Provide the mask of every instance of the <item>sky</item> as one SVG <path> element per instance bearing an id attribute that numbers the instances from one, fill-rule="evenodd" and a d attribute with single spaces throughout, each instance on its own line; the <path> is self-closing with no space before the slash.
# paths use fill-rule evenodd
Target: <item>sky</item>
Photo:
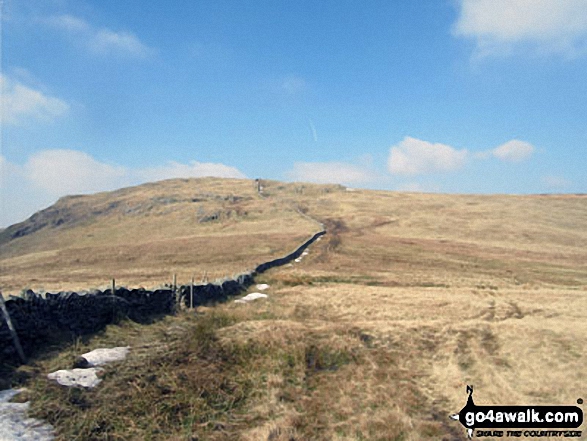
<path id="1" fill-rule="evenodd" d="M 352 187 L 404 191 L 489 194 L 587 193 L 587 0 L 438 0 L 382 1 L 334 0 L 257 0 L 249 2 L 221 0 L 150 2 L 135 0 L 3 0 L 1 22 L 1 71 L 0 228 L 21 221 L 65 195 L 91 193 L 170 178 L 210 176 L 342 184 Z"/>

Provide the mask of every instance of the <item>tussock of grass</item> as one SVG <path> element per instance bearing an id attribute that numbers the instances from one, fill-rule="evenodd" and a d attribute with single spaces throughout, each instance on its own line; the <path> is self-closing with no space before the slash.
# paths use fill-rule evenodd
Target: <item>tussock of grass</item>
<path id="1" fill-rule="evenodd" d="M 422 400 L 398 354 L 376 347 L 372 336 L 353 326 L 310 326 L 303 322 L 259 318 L 258 313 L 251 308 L 234 308 L 229 304 L 194 315 L 191 311 L 148 326 L 125 322 L 111 326 L 103 333 L 35 364 L 35 374 L 24 382 L 29 391 L 23 398 L 31 401 L 33 416 L 43 419 L 56 426 L 59 440 L 193 440 L 248 439 L 252 440 L 407 439 L 405 435 L 415 423 L 409 415 L 418 413 Z M 46 379 L 43 372 L 71 366 L 75 356 L 91 347 L 120 344 L 122 339 L 133 348 L 128 360 L 106 367 L 101 385 L 92 390 L 64 388 Z M 402 404 L 398 405 L 398 393 L 402 398 Z"/>
<path id="2" fill-rule="evenodd" d="M 68 389 L 42 378 L 37 378 L 31 388 L 33 412 L 56 426 L 62 439 L 72 440 L 77 439 L 168 439 L 173 436 L 182 437 L 194 433 L 218 430 L 230 422 L 222 422 L 226 414 L 238 409 L 251 390 L 251 384 L 240 370 L 246 366 L 246 358 L 252 354 L 244 351 L 230 352 L 216 343 L 215 330 L 231 323 L 231 317 L 213 314 L 192 322 L 184 321 L 174 330 L 168 326 L 142 330 L 160 339 L 147 348 L 135 350 L 127 361 L 106 369 L 102 384 L 96 390 Z"/>

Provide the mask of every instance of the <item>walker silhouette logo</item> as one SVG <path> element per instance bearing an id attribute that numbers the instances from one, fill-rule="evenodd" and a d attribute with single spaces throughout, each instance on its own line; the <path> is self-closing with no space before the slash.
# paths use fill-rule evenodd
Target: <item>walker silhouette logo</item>
<path id="1" fill-rule="evenodd" d="M 576 406 L 535 406 L 531 405 L 517 406 L 478 406 L 473 403 L 473 386 L 467 386 L 468 399 L 466 404 L 459 413 L 450 415 L 450 419 L 457 420 L 466 428 L 469 439 L 473 437 L 492 437 L 497 438 L 506 436 L 511 437 L 581 437 L 582 431 L 567 429 L 577 429 L 583 424 L 583 410 Z M 583 399 L 577 399 L 578 404 L 583 404 Z M 511 429 L 509 430 L 493 430 L 495 429 Z"/>

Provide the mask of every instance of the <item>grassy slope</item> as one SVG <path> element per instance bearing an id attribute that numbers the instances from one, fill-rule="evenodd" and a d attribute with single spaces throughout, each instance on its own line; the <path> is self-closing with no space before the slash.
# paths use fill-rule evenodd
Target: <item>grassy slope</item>
<path id="1" fill-rule="evenodd" d="M 261 234 L 304 237 L 317 226 L 291 210 L 294 205 L 326 224 L 330 233 L 314 245 L 301 263 L 272 270 L 260 280 L 271 284 L 269 300 L 244 306 L 231 303 L 180 314 L 148 327 L 129 323 L 109 327 L 105 333 L 45 357 L 20 370 L 20 377 L 28 384 L 35 412 L 57 426 L 63 439 L 111 439 L 380 440 L 461 439 L 465 431 L 446 417 L 465 405 L 465 384 L 475 384 L 477 404 L 572 404 L 586 393 L 584 382 L 587 371 L 582 359 L 587 343 L 585 300 L 587 287 L 587 198 L 579 196 L 472 196 L 405 194 L 365 191 L 348 192 L 338 188 L 268 182 L 265 186 L 266 199 L 254 198 L 255 209 L 288 219 L 282 225 L 267 221 L 259 230 Z M 107 369 L 104 384 L 94 391 L 74 391 L 62 389 L 44 379 L 40 373 L 66 366 L 76 354 L 103 344 L 127 344 L 135 348 L 127 361 Z M 222 237 L 223 220 L 213 225 L 207 237 Z M 258 249 L 250 254 L 257 263 L 263 255 Z M 249 181 L 242 189 L 255 196 Z M 239 220 L 233 228 L 245 228 Z M 293 241 L 282 246 L 291 249 Z M 290 207 L 273 211 L 271 207 Z"/>
<path id="2" fill-rule="evenodd" d="M 107 284 L 112 277 L 125 286 L 152 286 L 170 282 L 173 273 L 177 273 L 179 282 L 187 283 L 193 274 L 199 279 L 206 273 L 210 279 L 228 276 L 248 270 L 261 262 L 287 253 L 317 229 L 315 224 L 299 216 L 291 206 L 279 201 L 266 201 L 259 196 L 252 181 L 205 178 L 188 180 L 172 180 L 88 196 L 68 197 L 23 223 L 11 227 L 0 235 L 0 284 L 6 292 L 16 292 L 25 287 L 50 291 L 96 287 Z M 18 230 L 30 233 L 10 240 Z"/>

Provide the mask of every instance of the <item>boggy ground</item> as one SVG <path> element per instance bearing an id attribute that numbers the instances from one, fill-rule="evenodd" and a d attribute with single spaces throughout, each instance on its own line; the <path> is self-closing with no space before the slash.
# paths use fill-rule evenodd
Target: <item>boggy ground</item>
<path id="1" fill-rule="evenodd" d="M 269 271 L 257 281 L 270 283 L 269 299 L 245 305 L 231 303 L 182 313 L 147 326 L 124 322 L 109 327 L 104 333 L 43 357 L 20 369 L 14 381 L 27 384 L 35 413 L 56 425 L 60 439 L 285 440 L 465 440 L 463 427 L 447 418 L 466 403 L 465 385 L 475 385 L 475 404 L 574 404 L 585 395 L 587 332 L 585 305 L 587 287 L 587 199 L 583 196 L 472 196 L 405 194 L 267 182 L 260 203 L 296 207 L 324 224 L 330 233 L 312 246 L 301 262 Z M 71 363 L 75 355 L 103 344 L 133 346 L 127 361 L 108 367 L 102 385 L 92 391 L 62 389 L 48 381 L 42 374 Z M 318 226 L 298 214 L 309 230 Z"/>

